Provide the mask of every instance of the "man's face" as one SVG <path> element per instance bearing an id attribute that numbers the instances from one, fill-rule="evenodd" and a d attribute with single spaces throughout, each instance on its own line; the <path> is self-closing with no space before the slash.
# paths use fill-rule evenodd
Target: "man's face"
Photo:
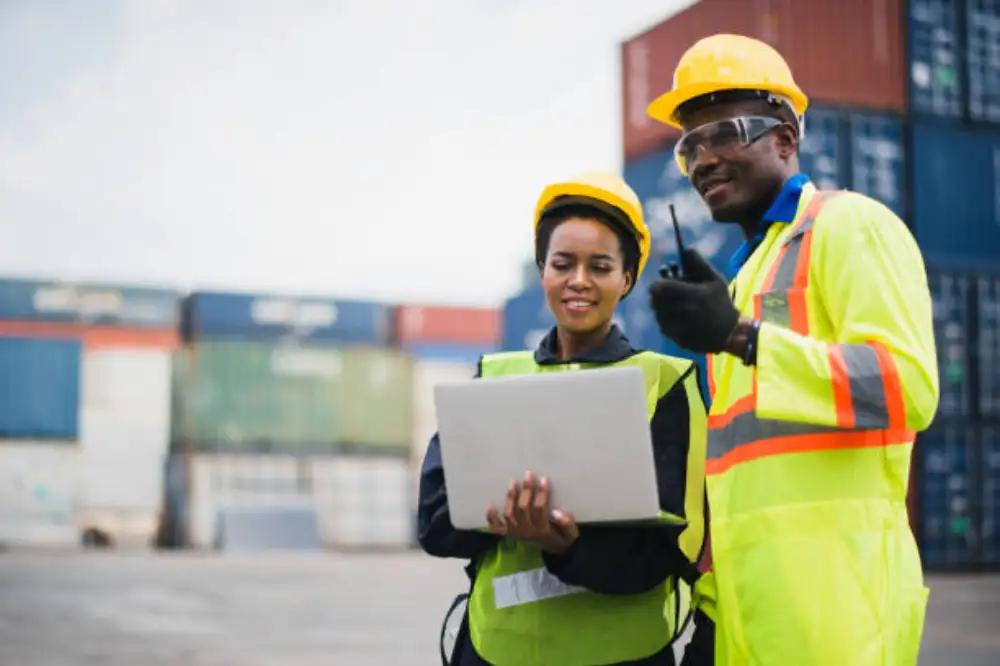
<path id="1" fill-rule="evenodd" d="M 735 122 L 727 122 L 739 117 L 765 116 L 767 109 L 763 102 L 741 102 L 716 104 L 691 112 L 684 117 L 685 143 L 688 157 L 687 166 L 689 180 L 702 197 L 716 222 L 741 222 L 750 217 L 762 214 L 785 179 L 785 159 L 795 153 L 796 132 L 791 126 L 772 121 L 772 126 L 761 126 L 751 135 L 749 143 L 739 140 Z"/>

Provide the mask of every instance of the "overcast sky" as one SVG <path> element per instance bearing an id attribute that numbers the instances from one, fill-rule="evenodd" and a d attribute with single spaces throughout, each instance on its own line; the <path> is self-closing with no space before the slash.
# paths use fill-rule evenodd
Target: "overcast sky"
<path id="1" fill-rule="evenodd" d="M 408 301 L 493 305 L 515 292 L 531 245 L 531 216 L 537 196 L 548 182 L 588 169 L 620 169 L 618 43 L 691 2 L 664 0 L 426 0 L 417 3 L 400 0 L 11 0 L 0 5 L 0 266 L 5 274 L 142 282 L 191 288 L 260 289 Z"/>

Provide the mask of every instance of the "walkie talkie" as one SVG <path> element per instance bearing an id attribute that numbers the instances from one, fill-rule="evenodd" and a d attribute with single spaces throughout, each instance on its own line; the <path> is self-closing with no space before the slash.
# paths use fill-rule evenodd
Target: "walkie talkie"
<path id="1" fill-rule="evenodd" d="M 674 206 L 671 202 L 669 206 L 675 236 L 678 258 L 682 260 L 684 249 L 681 232 L 677 221 Z M 667 266 L 660 267 L 660 275 L 664 278 L 678 278 L 682 277 L 682 263 L 676 262 L 672 262 Z"/>

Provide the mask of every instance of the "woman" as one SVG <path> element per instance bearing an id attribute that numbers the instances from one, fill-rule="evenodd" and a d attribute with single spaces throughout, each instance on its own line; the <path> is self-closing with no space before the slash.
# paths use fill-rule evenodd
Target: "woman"
<path id="1" fill-rule="evenodd" d="M 547 187 L 538 202 L 535 218 L 535 254 L 547 303 L 558 323 L 534 351 L 500 353 L 481 358 L 477 376 L 483 378 L 577 367 L 640 366 L 656 399 L 648 402 L 662 511 L 686 519 L 687 528 L 675 522 L 643 527 L 577 525 L 569 513 L 548 503 L 549 490 L 559 482 L 532 475 L 510 480 L 505 507 L 490 507 L 486 516 L 491 532 L 456 530 L 451 523 L 437 434 L 431 439 L 422 468 L 418 529 L 420 544 L 429 555 L 470 560 L 466 569 L 473 581 L 465 620 L 450 663 L 459 666 L 572 666 L 621 664 L 674 666 L 672 644 L 689 615 L 681 610 L 679 576 L 689 577 L 702 549 L 704 530 L 705 408 L 697 384 L 695 363 L 637 350 L 611 321 L 618 303 L 634 289 L 649 256 L 650 239 L 638 198 L 622 179 L 609 174 L 590 174 Z M 497 608 L 493 589 L 518 577 L 518 603 Z"/>

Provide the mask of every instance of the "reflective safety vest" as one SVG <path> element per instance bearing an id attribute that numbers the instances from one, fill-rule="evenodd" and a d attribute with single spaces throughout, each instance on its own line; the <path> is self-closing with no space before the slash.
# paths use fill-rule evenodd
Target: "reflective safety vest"
<path id="1" fill-rule="evenodd" d="M 564 583 L 546 569 L 540 549 L 517 541 L 503 542 L 480 562 L 469 604 L 470 639 L 477 653 L 496 666 L 540 666 L 584 664 L 611 664 L 640 659 L 657 653 L 678 635 L 687 621 L 689 592 L 683 583 L 671 578 L 663 586 L 639 595 L 606 596 Z M 615 363 L 579 363 L 538 365 L 531 351 L 499 353 L 482 357 L 482 378 L 633 365 L 641 368 L 645 377 L 648 416 L 652 419 L 657 403 L 682 377 L 690 408 L 690 439 L 686 478 L 685 515 L 687 526 L 679 537 L 680 548 L 692 563 L 697 561 L 704 543 L 704 472 L 706 437 L 704 406 L 692 361 L 644 351 Z"/>
<path id="2" fill-rule="evenodd" d="M 711 530 L 717 647 L 717 665 L 915 666 L 928 592 L 923 584 L 921 564 L 908 521 L 905 503 L 914 433 L 928 426 L 937 407 L 938 385 L 929 292 L 922 258 L 909 231 L 891 211 L 870 198 L 847 192 L 819 192 L 807 184 L 792 224 L 775 224 L 731 285 L 736 305 L 744 315 L 761 321 L 756 366 L 746 366 L 732 354 L 709 357 L 710 408 L 706 477 L 712 522 Z"/>

